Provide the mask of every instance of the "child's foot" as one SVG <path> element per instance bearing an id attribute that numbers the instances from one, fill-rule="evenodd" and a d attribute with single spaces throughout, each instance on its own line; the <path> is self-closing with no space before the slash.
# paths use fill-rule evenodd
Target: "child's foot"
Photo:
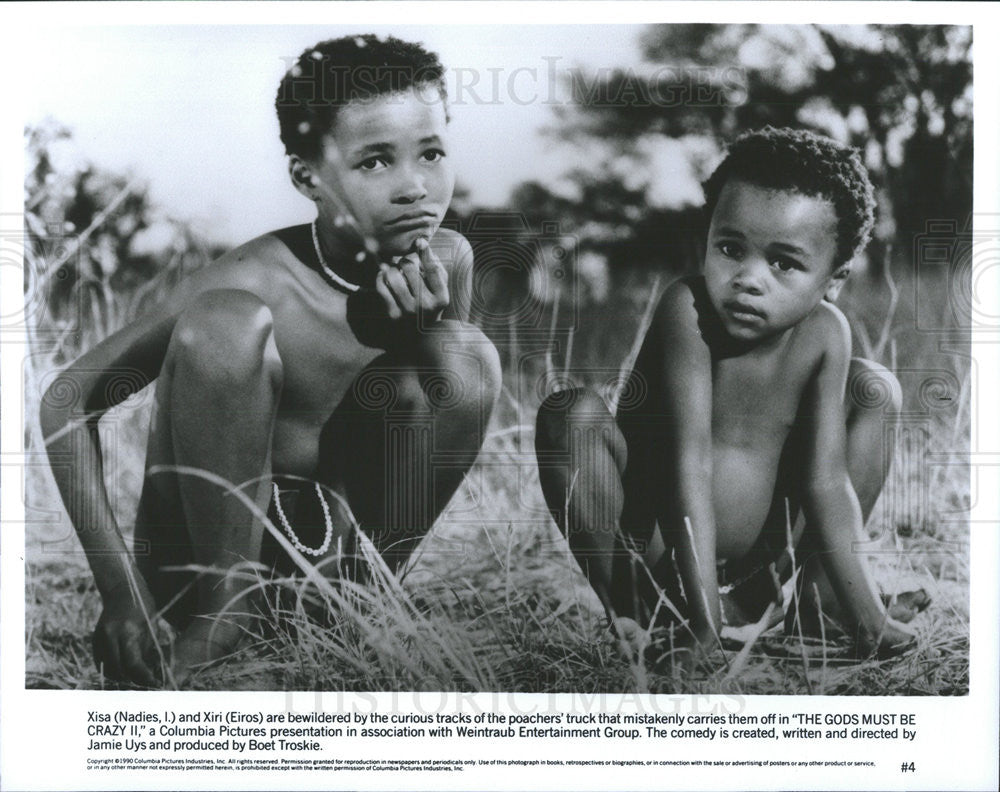
<path id="1" fill-rule="evenodd" d="M 791 608 L 786 615 L 785 624 L 786 635 L 797 636 L 800 629 L 803 636 L 820 639 L 824 634 L 828 639 L 836 639 L 847 634 L 847 630 L 829 614 L 823 614 L 823 628 L 820 628 L 820 616 L 814 608 L 803 605 L 796 614 Z M 881 598 L 885 606 L 890 619 L 901 624 L 907 624 L 928 607 L 932 600 L 929 594 L 923 588 L 894 595 L 882 594 Z"/>
<path id="2" fill-rule="evenodd" d="M 832 646 L 854 645 L 855 653 L 860 659 L 876 655 L 880 658 L 894 657 L 907 652 L 915 646 L 917 641 L 916 635 L 910 627 L 890 616 L 875 635 L 860 628 L 848 629 L 824 613 L 820 625 L 820 616 L 814 609 L 805 607 L 800 610 L 797 620 L 791 612 L 786 615 L 785 626 L 786 642 L 800 647 L 809 644 L 815 646 L 815 653 L 829 652 Z"/>
<path id="3" fill-rule="evenodd" d="M 611 626 L 612 632 L 617 639 L 620 647 L 628 660 L 634 664 L 643 659 L 646 650 L 650 642 L 649 634 L 634 620 L 628 617 L 616 617 Z"/>
<path id="4" fill-rule="evenodd" d="M 902 623 L 908 623 L 917 615 L 925 610 L 930 604 L 932 599 L 925 589 L 921 588 L 916 590 L 904 592 L 894 595 L 882 595 L 882 599 L 889 614 L 890 618 Z"/>
<path id="5" fill-rule="evenodd" d="M 875 654 L 879 659 L 884 659 L 899 656 L 913 649 L 918 643 L 917 635 L 913 628 L 889 617 L 879 628 L 876 635 L 859 627 L 856 642 L 859 657 L 870 657 Z"/>

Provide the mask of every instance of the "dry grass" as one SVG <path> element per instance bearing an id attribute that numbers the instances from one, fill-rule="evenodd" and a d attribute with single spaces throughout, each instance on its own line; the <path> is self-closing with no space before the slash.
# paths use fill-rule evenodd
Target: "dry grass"
<path id="1" fill-rule="evenodd" d="M 933 605 L 915 621 L 921 639 L 918 649 L 893 660 L 855 659 L 834 639 L 819 643 L 785 638 L 779 628 L 765 630 L 748 645 L 725 643 L 706 665 L 680 677 L 625 658 L 604 623 L 596 600 L 547 514 L 537 479 L 531 434 L 538 393 L 513 386 L 517 378 L 602 370 L 596 385 L 606 385 L 634 350 L 653 284 L 635 275 L 599 312 L 614 321 L 591 321 L 567 336 L 548 372 L 511 370 L 486 448 L 490 463 L 478 463 L 400 581 L 369 557 L 374 572 L 370 584 L 332 583 L 306 570 L 295 578 L 259 581 L 263 605 L 236 656 L 197 673 L 188 686 L 203 689 L 584 691 L 633 691 L 762 694 L 962 695 L 968 693 L 968 468 L 928 465 L 933 453 L 965 453 L 968 448 L 968 369 L 957 356 L 940 353 L 934 338 L 915 333 L 911 284 L 861 284 L 845 297 L 862 349 L 901 373 L 946 371 L 959 388 L 951 400 L 926 401 L 922 391 L 906 394 L 912 432 L 896 435 L 896 462 L 871 524 L 873 561 L 880 586 L 890 593 L 921 585 L 934 596 Z M 50 688 L 100 688 L 104 684 L 92 662 L 89 636 L 100 610 L 99 598 L 46 468 L 28 469 L 26 488 L 31 531 L 27 537 L 26 686 Z M 141 483 L 149 394 L 141 392 L 106 415 L 101 424 L 111 491 L 122 525 L 130 524 Z M 25 372 L 27 452 L 43 449 L 37 423 L 38 401 L 47 379 L 74 353 L 68 346 L 79 328 L 56 320 L 37 326 Z M 122 321 L 129 312 L 110 299 L 91 303 L 83 348 Z M 142 299 L 154 299 L 170 278 L 164 277 L 139 291 Z M 40 260 L 30 274 L 49 280 L 54 262 Z M 79 290 L 108 292 L 108 282 L 78 285 Z M 529 351 L 515 336 L 511 348 Z M 29 292 L 42 286 L 28 279 Z"/>
<path id="2" fill-rule="evenodd" d="M 736 676 L 728 672 L 740 649 L 729 642 L 705 666 L 682 678 L 628 662 L 609 633 L 580 574 L 553 551 L 516 550 L 509 545 L 502 547 L 503 559 L 472 561 L 443 578 L 429 568 L 416 567 L 400 588 L 383 579 L 374 585 L 339 584 L 334 595 L 300 577 L 268 582 L 266 602 L 234 658 L 197 673 L 187 686 L 193 689 L 396 690 L 486 690 L 588 693 L 642 691 L 675 693 L 900 695 L 965 695 L 968 691 L 968 614 L 964 583 L 926 579 L 936 601 L 918 620 L 920 647 L 900 658 L 855 660 L 844 642 L 799 642 L 782 637 L 780 626 L 763 635 L 751 648 Z M 89 633 L 101 606 L 89 574 L 80 564 L 51 564 L 29 566 L 26 685 L 70 689 L 104 687 L 90 655 Z"/>
<path id="3" fill-rule="evenodd" d="M 968 561 L 963 523 L 941 523 L 942 514 L 967 501 L 967 481 L 955 467 L 949 480 L 935 480 L 934 500 L 918 527 L 908 526 L 905 537 L 873 520 L 873 531 L 881 537 L 872 556 L 880 586 L 891 592 L 923 585 L 935 601 L 915 622 L 921 638 L 919 648 L 893 660 L 854 659 L 845 645 L 832 639 L 823 645 L 786 639 L 777 626 L 744 649 L 736 675 L 730 670 L 742 647 L 728 642 L 702 668 L 681 677 L 628 661 L 603 622 L 597 601 L 546 513 L 533 465 L 530 426 L 498 425 L 486 443 L 491 464 L 476 467 L 399 582 L 377 565 L 370 585 L 343 582 L 332 587 L 322 579 L 300 577 L 263 582 L 266 606 L 257 614 L 237 657 L 199 672 L 188 685 L 196 689 L 405 690 L 492 690 L 545 692 L 635 691 L 748 694 L 961 695 L 968 692 Z M 99 600 L 81 556 L 42 552 L 37 540 L 29 550 L 27 684 L 32 687 L 97 688 L 103 684 L 90 659 L 89 634 L 99 611 Z M 142 425 L 143 409 L 134 409 L 118 423 L 120 435 Z M 895 470 L 889 487 L 928 486 L 914 481 L 912 471 Z M 499 413 L 501 422 L 532 410 L 511 404 Z M 142 462 L 134 452 L 127 466 L 138 468 Z M 127 512 L 129 496 L 119 495 L 120 506 Z M 934 431 L 943 435 L 947 426 L 942 419 Z"/>

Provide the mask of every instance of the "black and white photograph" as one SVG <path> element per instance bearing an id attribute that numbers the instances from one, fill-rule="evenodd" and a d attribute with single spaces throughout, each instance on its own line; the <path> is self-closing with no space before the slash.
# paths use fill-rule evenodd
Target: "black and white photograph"
<path id="1" fill-rule="evenodd" d="M 868 738 L 849 758 L 918 737 L 915 709 L 995 698 L 969 670 L 996 663 L 996 623 L 980 636 L 975 627 L 996 612 L 995 515 L 988 512 L 989 406 L 976 339 L 996 339 L 997 216 L 979 201 L 982 103 L 995 104 L 995 77 L 973 68 L 974 47 L 991 46 L 974 21 L 800 14 L 688 13 L 678 22 L 661 13 L 570 23 L 451 19 L 440 2 L 434 24 L 400 4 L 351 3 L 343 15 L 271 17 L 195 24 L 37 21 L 15 60 L 33 55 L 20 75 L 23 209 L 2 215 L 5 293 L 22 282 L 21 306 L 3 311 L 4 405 L 4 560 L 24 567 L 21 601 L 4 591 L 5 697 L 88 691 L 158 712 L 199 692 L 236 708 L 256 693 L 453 695 L 509 696 L 493 720 L 449 721 L 421 701 L 372 737 L 474 737 L 480 745 L 514 736 L 562 739 L 582 758 L 591 736 L 658 759 L 671 758 L 663 712 L 682 712 L 676 738 L 734 739 L 732 757 L 791 756 L 793 740 Z M 154 720 L 125 732 L 91 728 L 72 752 L 95 764 L 119 755 L 159 757 Z M 903 785 L 933 738 L 924 732 L 883 777 Z M 604 787 L 669 788 L 673 782 L 594 773 Z M 202 723 L 160 734 L 211 739 L 248 736 Z M 767 697 L 802 697 L 782 715 L 749 715 Z M 513 705 L 582 694 L 595 704 L 548 709 Z M 846 776 L 808 776 L 805 786 L 860 783 Z M 401 789 L 430 783 L 393 765 Z M 23 623 L 23 649 L 12 684 L 10 657 Z M 370 784 L 354 772 L 323 783 Z M 82 789 L 109 783 L 81 769 Z M 390 741 L 370 750 L 401 757 Z M 569 3 L 548 8 L 569 22 Z"/>

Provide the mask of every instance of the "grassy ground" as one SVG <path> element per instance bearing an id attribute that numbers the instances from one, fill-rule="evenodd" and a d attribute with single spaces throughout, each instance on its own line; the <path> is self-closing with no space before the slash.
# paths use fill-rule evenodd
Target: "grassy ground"
<path id="1" fill-rule="evenodd" d="M 595 598 L 551 527 L 513 522 L 485 527 L 440 523 L 400 586 L 383 574 L 371 586 L 343 587 L 330 591 L 297 579 L 272 583 L 270 600 L 279 600 L 254 627 L 238 657 L 198 674 L 190 686 L 201 689 L 440 690 L 721 692 L 726 693 L 812 693 L 882 695 L 962 695 L 968 688 L 968 639 L 967 565 L 961 549 L 926 537 L 901 541 L 898 551 L 873 556 L 881 585 L 895 591 L 921 584 L 934 596 L 934 604 L 915 621 L 921 636 L 919 650 L 889 661 L 852 659 L 844 644 L 832 640 L 824 647 L 782 638 L 779 626 L 757 641 L 737 674 L 730 673 L 740 647 L 731 643 L 712 659 L 716 668 L 679 680 L 627 660 L 603 625 Z M 88 571 L 78 557 L 29 561 L 26 685 L 30 687 L 97 688 L 103 684 L 90 659 L 89 632 L 99 613 L 99 601 Z M 304 615 L 313 609 L 333 613 L 332 624 L 323 624 Z"/>
<path id="2" fill-rule="evenodd" d="M 785 639 L 777 626 L 745 647 L 728 639 L 705 668 L 677 677 L 629 659 L 603 624 L 597 602 L 547 515 L 534 469 L 530 426 L 537 404 L 512 391 L 505 392 L 487 443 L 490 464 L 478 464 L 400 582 L 379 572 L 370 586 L 311 584 L 298 579 L 268 583 L 268 605 L 235 657 L 197 674 L 189 686 L 204 689 L 611 691 L 698 692 L 759 694 L 960 695 L 968 693 L 968 468 L 928 465 L 935 452 L 963 452 L 968 446 L 967 378 L 952 356 L 942 356 L 931 343 L 906 332 L 913 319 L 894 309 L 888 314 L 889 334 L 872 327 L 859 331 L 864 351 L 894 365 L 905 388 L 911 372 L 938 372 L 950 396 L 924 400 L 927 376 L 907 394 L 907 429 L 891 435 L 897 457 L 883 497 L 869 525 L 876 578 L 886 594 L 923 586 L 934 602 L 915 622 L 921 638 L 919 648 L 893 660 L 855 659 L 840 641 L 810 642 Z M 101 688 L 102 680 L 91 660 L 89 635 L 101 607 L 93 582 L 63 518 L 28 535 L 26 606 L 26 686 L 48 688 Z M 140 481 L 142 443 L 149 399 L 140 394 L 108 415 L 102 428 L 110 452 L 107 472 L 123 524 L 129 524 Z M 29 509 L 53 509 L 58 500 L 44 469 L 28 475 Z M 860 288 L 850 298 L 856 317 L 885 316 L 886 290 Z M 638 328 L 618 322 L 611 350 L 603 333 L 600 359 L 624 360 Z M 608 306 L 604 315 L 640 317 L 636 295 L 648 294 L 649 284 L 640 282 L 620 291 L 631 305 Z M 595 344 L 582 335 L 576 339 L 576 360 L 585 368 Z M 33 381 L 29 370 L 27 415 L 33 415 Z M 327 614 L 321 621 L 307 616 L 314 612 Z"/>

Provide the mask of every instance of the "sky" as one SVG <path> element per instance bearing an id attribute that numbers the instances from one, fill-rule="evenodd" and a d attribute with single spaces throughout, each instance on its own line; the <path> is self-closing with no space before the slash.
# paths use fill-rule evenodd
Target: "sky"
<path id="1" fill-rule="evenodd" d="M 289 184 L 272 101 L 282 75 L 302 50 L 322 39 L 362 32 L 388 33 L 419 42 L 438 52 L 449 71 L 453 153 L 459 181 L 478 205 L 503 205 L 513 185 L 530 178 L 552 179 L 572 165 L 566 152 L 554 152 L 540 131 L 554 120 L 552 100 L 560 101 L 558 75 L 573 67 L 596 68 L 638 64 L 637 38 L 642 26 L 351 26 L 179 26 L 59 27 L 46 30 L 42 45 L 32 47 L 31 68 L 25 71 L 26 123 L 50 117 L 70 127 L 82 155 L 107 168 L 131 172 L 148 180 L 154 200 L 173 217 L 196 224 L 221 242 L 234 243 L 276 227 L 311 219 L 311 207 Z"/>

